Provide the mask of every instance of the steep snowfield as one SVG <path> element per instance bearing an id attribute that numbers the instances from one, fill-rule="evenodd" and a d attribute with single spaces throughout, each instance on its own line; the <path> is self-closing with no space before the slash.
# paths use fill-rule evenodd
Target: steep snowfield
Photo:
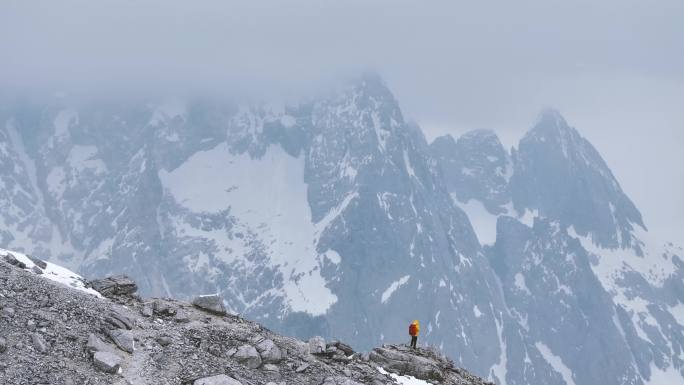
<path id="1" fill-rule="evenodd" d="M 656 308 L 669 313 L 680 326 L 684 326 L 684 306 L 681 302 L 673 306 L 664 306 L 653 301 L 648 292 L 642 292 L 625 283 L 625 277 L 637 275 L 644 279 L 654 289 L 662 288 L 667 281 L 678 272 L 673 258 L 676 252 L 681 255 L 682 249 L 658 240 L 655 236 L 636 225 L 632 236 L 637 240 L 632 248 L 603 248 L 596 245 L 590 236 L 580 236 L 571 226 L 568 230 L 569 235 L 578 239 L 584 248 L 596 258 L 592 268 L 606 291 L 612 295 L 615 303 L 627 311 L 638 336 L 642 340 L 650 344 L 659 339 L 668 340 L 668 328 L 652 309 Z M 667 384 L 684 382 L 684 376 L 674 367 L 678 354 L 670 342 L 666 348 L 673 358 L 665 357 L 664 363 L 659 366 L 651 362 L 651 377 L 648 384 Z M 641 250 L 642 256 L 637 252 L 637 248 Z"/>
<path id="2" fill-rule="evenodd" d="M 50 262 L 46 262 L 46 268 L 42 270 L 43 274 L 36 274 L 33 269 L 36 265 L 29 257 L 24 254 L 3 249 L 0 249 L 0 255 L 4 256 L 11 253 L 15 258 L 26 265 L 26 270 L 27 270 L 43 278 L 49 279 L 53 281 L 96 296 L 101 297 L 99 293 L 91 288 L 87 288 L 85 285 L 85 280 L 79 275 L 65 268 Z"/>
<path id="3" fill-rule="evenodd" d="M 236 227 L 246 234 L 254 234 L 267 249 L 271 265 L 279 268 L 285 282 L 284 293 L 292 310 L 307 312 L 313 315 L 323 314 L 338 299 L 326 286 L 326 282 L 319 272 L 322 254 L 335 261 L 334 254 L 318 253 L 316 241 L 320 227 L 311 222 L 311 211 L 307 199 L 307 186 L 304 181 L 304 159 L 291 157 L 279 145 L 271 146 L 262 158 L 252 158 L 248 153 L 233 154 L 226 143 L 222 143 L 212 149 L 196 153 L 178 168 L 172 171 L 160 170 L 159 176 L 164 188 L 178 204 L 196 213 L 217 213 L 229 209 L 230 215 L 236 218 Z M 249 237 L 230 237 L 224 232 L 206 233 L 185 225 L 185 233 L 211 238 L 223 252 L 219 257 L 228 262 L 244 257 L 255 240 Z"/>

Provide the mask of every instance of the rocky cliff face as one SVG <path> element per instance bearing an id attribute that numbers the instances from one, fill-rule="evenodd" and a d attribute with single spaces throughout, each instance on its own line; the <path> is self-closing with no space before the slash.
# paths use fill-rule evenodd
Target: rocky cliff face
<path id="1" fill-rule="evenodd" d="M 149 103 L 92 102 L 88 104 L 71 103 L 64 99 L 41 104 L 16 103 L 0 109 L 0 179 L 6 188 L 0 190 L 1 234 L 3 246 L 40 255 L 89 277 L 123 273 L 135 278 L 143 294 L 188 299 L 196 293 L 220 293 L 231 311 L 283 333 L 304 338 L 316 335 L 339 338 L 360 349 L 406 339 L 406 326 L 417 317 L 424 326 L 420 341 L 442 350 L 460 364 L 501 384 L 582 383 L 592 377 L 611 383 L 662 383 L 662 378 L 682 378 L 682 333 L 684 318 L 681 248 L 652 240 L 635 208 L 595 149 L 555 111 L 546 111 L 514 150 L 506 151 L 492 131 L 478 130 L 455 139 L 447 135 L 428 145 L 419 128 L 405 121 L 396 100 L 380 78 L 367 75 L 326 97 L 292 106 L 244 105 L 204 100 Z"/>
<path id="2" fill-rule="evenodd" d="M 455 366 L 452 361 L 434 351 L 422 349 L 414 350 L 401 345 L 386 345 L 364 354 L 356 353 L 346 344 L 335 341 L 327 343 L 319 336 L 305 342 L 278 335 L 258 324 L 227 313 L 219 296 L 199 297 L 191 304 L 169 299 L 146 299 L 135 295 L 136 284 L 123 276 L 88 282 L 65 269 L 16 253 L 1 251 L 0 262 L 0 382 L 10 384 L 186 384 L 206 385 L 291 384 L 352 385 L 361 384 L 421 384 L 486 385 L 485 381 Z"/>
<path id="3" fill-rule="evenodd" d="M 466 209 L 480 239 L 488 239 L 485 251 L 500 282 L 507 312 L 514 321 L 503 332 L 508 370 L 505 380 L 497 376 L 502 383 L 583 383 L 628 384 L 681 382 L 682 378 L 681 334 L 682 328 L 682 249 L 656 240 L 646 230 L 639 212 L 622 190 L 598 152 L 554 110 L 546 110 L 512 153 L 499 154 L 504 150 L 491 132 L 475 131 L 464 135 L 457 147 L 450 138 L 438 138 L 432 146 L 445 177 L 454 181 L 454 186 L 464 185 L 464 178 L 476 178 L 466 184 L 471 188 L 457 187 L 452 188 L 455 204 Z M 509 173 L 503 173 L 506 156 L 510 157 Z M 465 144 L 479 142 L 478 151 Z M 543 374 L 534 368 L 549 367 Z"/>

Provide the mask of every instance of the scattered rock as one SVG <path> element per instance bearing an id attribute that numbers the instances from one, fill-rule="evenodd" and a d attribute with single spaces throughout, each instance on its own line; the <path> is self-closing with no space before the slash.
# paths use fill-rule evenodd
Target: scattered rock
<path id="1" fill-rule="evenodd" d="M 150 317 L 153 315 L 153 311 L 152 307 L 148 305 L 144 305 L 141 310 L 141 315 L 144 317 Z"/>
<path id="2" fill-rule="evenodd" d="M 253 369 L 258 368 L 262 364 L 262 360 L 256 348 L 250 345 L 242 345 L 232 357 L 240 363 L 248 368 Z"/>
<path id="3" fill-rule="evenodd" d="M 26 264 L 18 260 L 13 254 L 9 253 L 4 256 L 4 260 L 11 265 L 15 266 L 19 268 L 24 269 L 26 268 Z"/>
<path id="4" fill-rule="evenodd" d="M 105 297 L 120 296 L 130 296 L 136 292 L 138 288 L 137 285 L 133 280 L 126 276 L 122 275 L 118 276 L 113 276 L 89 282 L 93 289 L 97 291 Z"/>
<path id="5" fill-rule="evenodd" d="M 263 362 L 266 363 L 277 363 L 282 361 L 283 357 L 282 353 L 279 347 L 270 339 L 265 339 L 255 346 L 260 355 Z"/>
<path id="6" fill-rule="evenodd" d="M 160 337 L 159 337 L 155 340 L 162 346 L 167 346 L 171 344 L 172 343 L 172 339 L 168 336 L 162 336 Z"/>
<path id="7" fill-rule="evenodd" d="M 14 317 L 15 313 L 15 311 L 13 308 L 9 307 L 6 307 L 2 309 L 2 316 L 7 318 L 11 318 Z"/>
<path id="8" fill-rule="evenodd" d="M 325 340 L 321 337 L 320 336 L 311 337 L 308 341 L 309 348 L 309 352 L 313 354 L 317 354 L 325 352 L 326 348 Z"/>
<path id="9" fill-rule="evenodd" d="M 38 275 L 43 274 L 43 270 L 39 267 L 36 265 L 34 265 L 31 269 L 31 271 Z"/>
<path id="10" fill-rule="evenodd" d="M 325 350 L 325 352 L 326 354 L 331 356 L 339 352 L 337 348 L 334 346 L 327 346 Z"/>
<path id="11" fill-rule="evenodd" d="M 34 257 L 30 255 L 26 255 L 36 266 L 43 270 L 47 268 L 47 263 L 44 261 L 38 258 Z"/>
<path id="12" fill-rule="evenodd" d="M 353 349 L 348 345 L 339 341 L 334 341 L 326 345 L 326 349 L 328 347 L 334 347 L 343 352 L 346 356 L 350 356 L 354 354 L 355 353 Z"/>
<path id="13" fill-rule="evenodd" d="M 93 359 L 94 366 L 98 369 L 104 372 L 113 374 L 119 372 L 122 361 L 121 357 L 111 353 L 105 352 L 100 351 L 95 353 Z"/>
<path id="14" fill-rule="evenodd" d="M 128 330 L 118 329 L 113 329 L 115 330 L 108 331 L 108 335 L 117 346 L 122 350 L 129 353 L 133 353 L 135 349 L 135 343 L 134 338 L 132 332 Z"/>
<path id="15" fill-rule="evenodd" d="M 188 314 L 184 310 L 180 309 L 178 309 L 175 316 L 174 317 L 174 321 L 180 323 L 186 323 L 190 322 L 190 318 Z"/>
<path id="16" fill-rule="evenodd" d="M 220 346 L 215 344 L 213 344 L 209 346 L 207 350 L 210 354 L 216 357 L 220 357 L 222 352 Z"/>
<path id="17" fill-rule="evenodd" d="M 243 384 L 235 379 L 224 374 L 214 376 L 202 378 L 194 381 L 194 385 L 241 385 Z"/>
<path id="18" fill-rule="evenodd" d="M 46 342 L 43 337 L 39 334 L 37 333 L 33 333 L 31 337 L 32 339 L 32 344 L 35 350 L 41 353 L 45 354 L 48 350 L 48 346 Z"/>
<path id="19" fill-rule="evenodd" d="M 335 376 L 337 377 L 327 377 L 321 385 L 363 385 L 347 377 Z"/>
<path id="20" fill-rule="evenodd" d="M 1 261 L 0 269 L 0 383 L 15 384 L 27 383 L 72 385 L 87 384 L 130 383 L 230 385 L 251 384 L 292 385 L 358 385 L 357 381 L 372 385 L 392 384 L 392 379 L 377 370 L 383 366 L 387 371 L 421 377 L 419 367 L 436 368 L 442 371 L 445 381 L 426 379 L 430 383 L 444 385 L 482 385 L 486 383 L 464 371 L 459 371 L 446 358 L 426 349 L 411 350 L 401 346 L 382 346 L 391 353 L 376 351 L 372 354 L 382 357 L 372 362 L 362 362 L 349 346 L 337 341 L 327 343 L 319 336 L 306 341 L 280 336 L 262 326 L 238 316 L 216 317 L 195 306 L 171 299 L 145 300 L 137 296 L 116 295 L 110 300 L 77 292 L 66 286 L 52 284 L 43 277 L 13 267 Z M 85 356 L 93 361 L 83 366 Z M 413 373 L 401 372 L 396 368 L 404 368 Z M 426 377 L 436 378 L 427 371 Z M 188 318 L 191 323 L 179 323 Z"/>
<path id="21" fill-rule="evenodd" d="M 214 314 L 219 315 L 226 315 L 226 310 L 223 301 L 222 297 L 218 295 L 205 295 L 196 297 L 192 302 L 193 305 L 201 309 Z"/>
<path id="22" fill-rule="evenodd" d="M 176 310 L 172 305 L 167 302 L 159 299 L 154 301 L 153 306 L 153 310 L 155 314 L 162 316 L 173 316 L 175 315 L 177 311 Z"/>

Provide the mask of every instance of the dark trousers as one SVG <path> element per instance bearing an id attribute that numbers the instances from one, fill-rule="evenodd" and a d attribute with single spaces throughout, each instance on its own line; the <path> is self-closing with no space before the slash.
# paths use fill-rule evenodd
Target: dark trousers
<path id="1" fill-rule="evenodd" d="M 410 345 L 412 348 L 416 348 L 417 342 L 417 336 L 411 336 L 411 340 Z"/>

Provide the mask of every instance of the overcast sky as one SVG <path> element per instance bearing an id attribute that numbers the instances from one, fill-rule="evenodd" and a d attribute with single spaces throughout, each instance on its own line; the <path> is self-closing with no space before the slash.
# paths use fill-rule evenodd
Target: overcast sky
<path id="1" fill-rule="evenodd" d="M 22 88 L 88 93 L 155 91 L 173 93 L 202 90 L 247 92 L 260 97 L 290 97 L 320 89 L 339 78 L 366 70 L 378 71 L 395 93 L 407 118 L 420 123 L 429 139 L 445 133 L 458 134 L 474 128 L 491 128 L 498 132 L 506 146 L 515 145 L 544 106 L 555 107 L 599 149 L 628 194 L 640 208 L 649 227 L 663 237 L 684 244 L 684 28 L 684 0 L 635 1 L 631 0 L 573 1 L 323 1 L 181 1 L 143 0 L 59 1 L 3 0 L 0 4 L 0 85 L 4 90 Z"/>

